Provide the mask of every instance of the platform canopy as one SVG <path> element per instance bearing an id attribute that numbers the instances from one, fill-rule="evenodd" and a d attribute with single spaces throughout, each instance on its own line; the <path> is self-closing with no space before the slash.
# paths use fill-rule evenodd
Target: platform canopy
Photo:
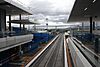
<path id="1" fill-rule="evenodd" d="M 31 15 L 32 13 L 32 11 L 28 8 L 25 7 L 21 4 L 19 4 L 15 2 L 12 0 L 0 0 L 0 9 L 2 9 L 6 10 L 6 15 L 16 15 L 20 14 Z"/>
<path id="2" fill-rule="evenodd" d="M 89 19 L 89 17 L 98 18 L 96 19 L 100 20 L 100 7 L 99 9 L 100 5 L 100 0 L 76 0 L 74 4 L 73 8 L 69 17 L 68 22 L 73 22 L 84 21 L 88 21 Z"/>
<path id="3" fill-rule="evenodd" d="M 27 19 L 25 20 L 26 19 L 22 20 L 12 20 L 7 22 L 9 23 L 20 24 L 28 24 L 26 25 L 31 24 L 38 24 L 40 23 L 35 23 Z"/>

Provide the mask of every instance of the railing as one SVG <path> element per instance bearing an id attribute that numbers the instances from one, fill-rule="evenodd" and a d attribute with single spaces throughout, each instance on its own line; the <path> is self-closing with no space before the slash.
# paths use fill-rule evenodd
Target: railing
<path id="1" fill-rule="evenodd" d="M 77 47 L 71 38 L 68 38 L 68 43 L 71 55 L 74 65 L 74 67 L 92 67 L 92 66 L 88 61 Z"/>
<path id="2" fill-rule="evenodd" d="M 0 39 L 0 51 L 6 50 L 6 47 L 12 48 L 13 47 L 15 47 L 22 44 L 29 42 L 33 39 L 33 34 L 26 34 L 28 35 L 15 36 L 9 37 L 9 36 L 1 38 Z M 7 48 L 7 49 L 8 49 L 9 48 Z"/>
<path id="3" fill-rule="evenodd" d="M 86 47 L 79 41 L 75 38 L 73 39 L 75 40 L 73 40 L 76 45 L 79 49 L 84 55 L 92 65 L 92 66 L 97 67 L 99 67 L 100 65 L 100 56 L 99 56 L 92 51 Z"/>
<path id="4" fill-rule="evenodd" d="M 9 37 L 16 36 L 25 35 L 33 33 L 30 31 L 23 31 L 17 32 L 13 31 L 9 31 L 1 32 L 0 30 L 0 38 L 3 38 L 9 36 Z"/>

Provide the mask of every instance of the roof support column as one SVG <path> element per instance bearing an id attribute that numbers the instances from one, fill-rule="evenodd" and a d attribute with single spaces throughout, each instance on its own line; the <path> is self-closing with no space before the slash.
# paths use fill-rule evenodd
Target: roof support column
<path id="1" fill-rule="evenodd" d="M 93 23 L 93 30 L 95 30 L 95 20 Z"/>
<path id="2" fill-rule="evenodd" d="M 11 31 L 11 23 L 9 23 L 9 31 Z M 11 21 L 11 15 L 9 15 L 9 21 Z"/>
<path id="3" fill-rule="evenodd" d="M 92 35 L 92 17 L 90 17 L 90 32 Z"/>
<path id="4" fill-rule="evenodd" d="M 84 31 L 84 22 L 82 22 L 82 31 Z"/>
<path id="5" fill-rule="evenodd" d="M 23 24 L 23 30 L 25 30 L 25 24 Z"/>
<path id="6" fill-rule="evenodd" d="M 4 32 L 5 30 L 6 32 L 6 11 L 2 9 L 0 9 L 0 31 Z"/>
<path id="7" fill-rule="evenodd" d="M 21 20 L 21 13 L 19 16 L 19 20 Z M 20 24 L 20 32 L 21 30 L 21 22 Z"/>
<path id="8" fill-rule="evenodd" d="M 6 32 L 6 11 L 4 11 L 4 19 L 5 29 L 4 29 Z"/>

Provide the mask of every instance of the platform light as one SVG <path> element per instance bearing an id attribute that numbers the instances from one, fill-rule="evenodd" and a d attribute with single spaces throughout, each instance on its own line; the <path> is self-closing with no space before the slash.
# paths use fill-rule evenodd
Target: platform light
<path id="1" fill-rule="evenodd" d="M 88 9 L 86 8 L 83 10 L 86 11 Z"/>
<path id="2" fill-rule="evenodd" d="M 93 3 L 97 1 L 95 0 L 93 0 Z"/>

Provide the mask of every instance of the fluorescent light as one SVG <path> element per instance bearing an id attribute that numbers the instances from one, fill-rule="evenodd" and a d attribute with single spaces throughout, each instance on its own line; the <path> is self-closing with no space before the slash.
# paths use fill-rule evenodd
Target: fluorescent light
<path id="1" fill-rule="evenodd" d="M 86 8 L 83 10 L 86 11 L 88 9 Z"/>
<path id="2" fill-rule="evenodd" d="M 97 1 L 95 0 L 93 0 L 93 3 Z"/>

